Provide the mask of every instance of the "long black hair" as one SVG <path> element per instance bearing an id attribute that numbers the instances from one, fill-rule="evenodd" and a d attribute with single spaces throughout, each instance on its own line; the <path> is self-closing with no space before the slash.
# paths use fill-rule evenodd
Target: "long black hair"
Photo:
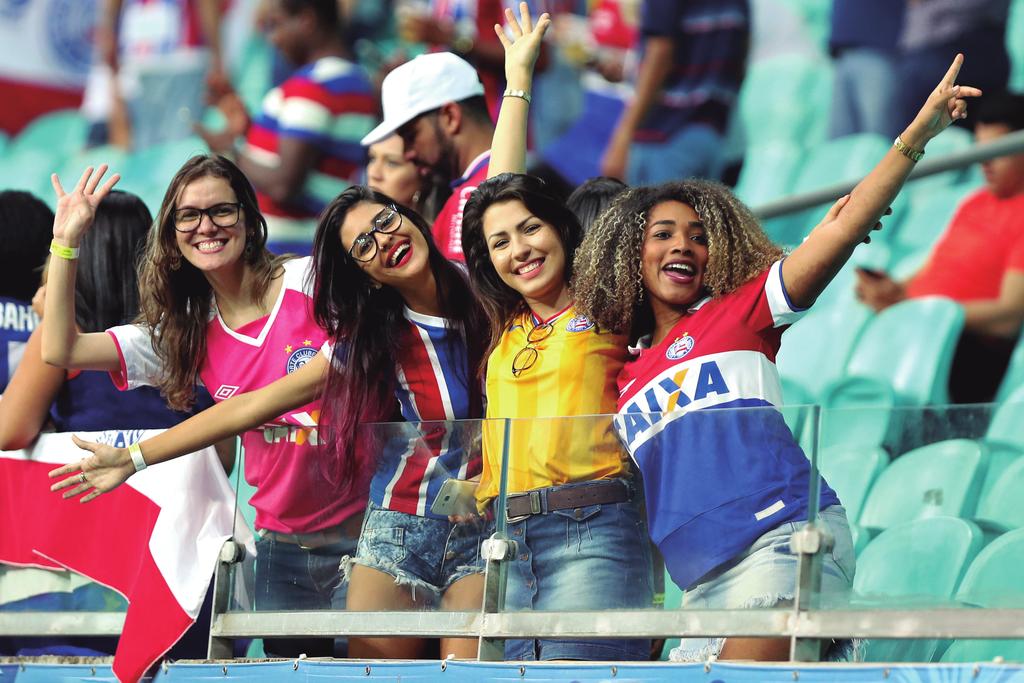
<path id="1" fill-rule="evenodd" d="M 518 200 L 534 215 L 552 226 L 557 234 L 565 252 L 565 282 L 569 283 L 572 277 L 574 256 L 582 238 L 582 230 L 576 216 L 547 187 L 541 179 L 525 174 L 504 173 L 487 180 L 474 191 L 466 205 L 463 217 L 462 244 L 474 291 L 487 315 L 490 333 L 487 346 L 478 368 L 481 375 L 484 371 L 484 363 L 514 316 L 526 307 L 521 294 L 502 281 L 491 262 L 483 230 L 483 215 L 490 206 L 508 201 Z"/>
<path id="2" fill-rule="evenodd" d="M 39 269 L 44 264 L 51 239 L 54 214 L 44 202 L 28 192 L 9 190 L 0 192 L 0 233 L 3 243 L 0 253 L 0 297 L 9 297 L 26 302 L 30 301 L 39 284 Z"/>
<path id="3" fill-rule="evenodd" d="M 153 217 L 143 201 L 134 194 L 115 190 L 107 195 L 97 207 L 93 227 L 83 236 L 76 278 L 76 321 L 82 332 L 99 332 L 111 327 L 129 323 L 137 316 L 139 309 L 137 267 Z"/>
<path id="4" fill-rule="evenodd" d="M 321 400 L 320 433 L 323 442 L 332 452 L 341 468 L 341 481 L 352 481 L 351 475 L 359 462 L 356 456 L 356 429 L 359 423 L 386 420 L 395 414 L 395 364 L 402 354 L 401 341 L 406 322 L 404 316 L 405 301 L 393 287 L 377 287 L 341 244 L 340 229 L 349 210 L 363 202 L 395 206 L 405 221 L 412 224 L 423 234 L 428 246 L 429 265 L 435 277 L 441 315 L 463 334 L 466 341 L 469 364 L 465 380 L 469 386 L 483 353 L 484 313 L 472 295 L 464 272 L 436 248 L 428 225 L 422 217 L 382 193 L 363 186 L 353 186 L 344 191 L 327 206 L 321 215 L 313 245 L 314 317 L 335 343 L 334 357 Z"/>

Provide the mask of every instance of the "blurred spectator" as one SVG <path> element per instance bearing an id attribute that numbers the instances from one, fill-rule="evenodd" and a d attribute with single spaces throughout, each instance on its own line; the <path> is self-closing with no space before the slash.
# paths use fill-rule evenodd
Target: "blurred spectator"
<path id="1" fill-rule="evenodd" d="M 316 217 L 325 205 L 356 179 L 365 162 L 365 153 L 358 140 L 372 128 L 377 106 L 368 75 L 352 61 L 352 53 L 339 22 L 338 0 L 271 0 L 266 16 L 272 43 L 291 63 L 301 67 L 264 97 L 262 109 L 247 129 L 230 118 L 227 129 L 217 134 L 202 128 L 198 130 L 213 152 L 231 155 L 256 188 L 260 207 L 267 220 L 272 250 L 309 254 Z M 247 133 L 245 146 L 236 151 L 236 137 Z"/>
<path id="2" fill-rule="evenodd" d="M 857 296 L 877 312 L 908 297 L 944 296 L 962 303 L 966 312 L 965 328 L 955 355 L 950 382 L 950 396 L 955 403 L 978 403 L 992 400 L 1007 366 L 1016 339 L 1024 322 L 1024 152 L 983 162 L 986 186 L 969 197 L 961 205 L 920 271 L 905 282 L 896 282 L 883 272 L 858 270 Z M 1013 131 L 1024 130 L 1024 95 L 996 94 L 983 99 L 973 117 L 976 123 L 975 137 L 978 143 L 989 142 Z"/>
<path id="3" fill-rule="evenodd" d="M 142 148 L 169 140 L 184 138 L 190 134 L 193 121 L 202 114 L 208 94 L 213 100 L 232 89 L 225 70 L 221 46 L 221 22 L 227 0 L 103 0 L 96 35 L 96 41 L 99 60 L 90 71 L 83 103 L 83 115 L 93 123 L 89 141 L 93 144 L 111 143 L 126 147 Z"/>
<path id="4" fill-rule="evenodd" d="M 891 137 L 896 135 L 896 129 L 906 119 L 895 119 L 893 113 L 898 80 L 895 76 L 897 66 L 898 42 L 902 28 L 903 4 L 889 0 L 833 0 L 830 40 L 829 44 L 834 64 L 834 84 L 829 135 L 834 138 L 857 133 L 869 132 Z M 931 79 L 935 72 L 928 72 Z M 916 99 L 915 106 L 922 100 Z"/>
<path id="5" fill-rule="evenodd" d="M 900 84 L 895 115 L 898 121 L 911 120 L 933 87 L 935 73 L 942 73 L 957 52 L 965 53 L 967 58 L 957 80 L 975 86 L 986 92 L 997 92 L 1006 88 L 1010 72 L 1010 62 L 1005 43 L 1005 31 L 1009 13 L 1009 0 L 907 0 L 905 17 L 900 43 L 899 73 L 895 82 Z"/>
<path id="6" fill-rule="evenodd" d="M 396 68 L 385 78 L 382 87 L 383 122 L 363 139 L 364 146 L 374 144 L 397 132 L 404 142 L 406 158 L 421 166 L 421 173 L 433 173 L 451 179 L 452 192 L 433 224 L 433 236 L 438 247 L 448 258 L 462 261 L 462 225 L 463 209 L 474 189 L 487 178 L 491 141 L 494 129 L 483 94 L 483 86 L 471 64 L 451 53 L 442 52 L 422 55 Z"/>
<path id="7" fill-rule="evenodd" d="M 615 197 L 629 187 L 617 179 L 605 177 L 596 177 L 586 181 L 579 186 L 571 193 L 566 201 L 566 205 L 579 221 L 585 234 Z"/>
<path id="8" fill-rule="evenodd" d="M 434 181 L 434 174 L 422 174 L 414 162 L 406 159 L 404 143 L 399 135 L 395 134 L 369 146 L 369 157 L 366 172 L 366 184 L 371 188 L 387 195 L 399 203 L 414 209 L 428 221 L 433 221 L 437 216 L 439 209 L 450 193 L 441 189 L 447 185 Z"/>
<path id="9" fill-rule="evenodd" d="M 44 264 L 50 240 L 54 214 L 42 201 L 27 192 L 3 191 L 0 195 L 0 231 L 3 247 L 0 251 L 0 393 L 3 393 L 23 354 L 25 344 L 38 323 L 38 317 L 30 304 L 39 282 L 40 270 Z"/>
<path id="10" fill-rule="evenodd" d="M 619 121 L 602 160 L 603 175 L 625 179 L 632 185 L 656 183 L 686 177 L 718 177 L 720 152 L 731 110 L 736 100 L 743 77 L 750 36 L 748 0 L 644 0 L 640 24 L 642 56 L 635 82 L 635 95 Z"/>
<path id="11" fill-rule="evenodd" d="M 530 169 L 532 173 L 549 181 L 553 173 L 572 187 L 601 174 L 601 159 L 607 145 L 633 92 L 632 85 L 624 81 L 627 58 L 636 41 L 640 0 L 597 0 L 586 19 L 568 13 L 555 17 L 553 34 L 561 55 L 584 69 L 580 77 L 583 93 L 582 113 L 569 129 L 550 144 L 541 149 L 542 165 Z"/>

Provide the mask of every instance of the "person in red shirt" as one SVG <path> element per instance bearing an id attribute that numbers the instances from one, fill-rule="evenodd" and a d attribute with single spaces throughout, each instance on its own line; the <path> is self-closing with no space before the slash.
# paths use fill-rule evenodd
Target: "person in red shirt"
<path id="1" fill-rule="evenodd" d="M 958 209 L 921 270 L 905 282 L 894 281 L 885 273 L 859 270 L 856 291 L 859 299 L 877 311 L 908 298 L 942 296 L 961 302 L 965 311 L 965 327 L 954 359 L 950 383 L 950 396 L 955 403 L 975 403 L 992 401 L 1024 321 L 1024 153 L 996 158 L 982 164 L 987 185 L 966 199 Z M 1014 131 L 1024 129 L 1024 95 L 1006 93 L 989 96 L 979 104 L 974 137 L 978 143 L 988 142 Z"/>
<path id="2" fill-rule="evenodd" d="M 465 205 L 472 193 L 487 177 L 494 126 L 484 98 L 484 89 L 476 72 L 470 64 L 452 53 L 442 52 L 422 55 L 394 69 L 383 81 L 381 94 L 383 113 L 383 122 L 362 139 L 362 146 L 372 145 L 396 132 L 403 138 L 406 158 L 416 162 L 424 175 L 434 174 L 451 179 L 452 193 L 442 208 L 431 229 L 435 242 L 446 258 L 462 262 L 462 216 Z"/>

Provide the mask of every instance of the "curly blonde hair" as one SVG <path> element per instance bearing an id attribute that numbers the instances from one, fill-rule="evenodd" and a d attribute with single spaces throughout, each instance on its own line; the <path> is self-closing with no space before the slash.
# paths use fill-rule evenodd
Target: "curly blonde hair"
<path id="1" fill-rule="evenodd" d="M 702 180 L 688 180 L 651 187 L 631 189 L 619 195 L 588 231 L 576 255 L 572 287 L 577 310 L 599 326 L 636 337 L 649 331 L 653 325 L 650 307 L 646 300 L 641 271 L 641 256 L 648 214 L 656 205 L 668 201 L 678 201 L 693 208 L 704 224 L 708 242 L 708 261 L 702 284 L 708 294 L 717 297 L 730 293 L 765 270 L 783 255 L 784 251 L 769 239 L 752 213 L 723 184 Z"/>

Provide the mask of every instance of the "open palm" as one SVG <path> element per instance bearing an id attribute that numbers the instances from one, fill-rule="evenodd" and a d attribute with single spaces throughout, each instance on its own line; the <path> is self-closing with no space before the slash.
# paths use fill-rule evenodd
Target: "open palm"
<path id="1" fill-rule="evenodd" d="M 100 183 L 108 168 L 104 163 L 94 172 L 93 167 L 87 167 L 71 192 L 65 192 L 56 174 L 51 174 L 51 180 L 57 199 L 53 233 L 54 238 L 76 246 L 93 221 L 98 205 L 120 179 L 120 174 L 114 174 L 100 187 Z"/>
<path id="2" fill-rule="evenodd" d="M 505 8 L 505 15 L 509 30 L 512 35 L 511 40 L 500 25 L 495 24 L 495 31 L 505 50 L 505 58 L 506 78 L 511 81 L 524 72 L 531 73 L 539 56 L 543 37 L 552 22 L 547 13 L 541 14 L 535 27 L 527 2 L 520 2 L 521 21 L 516 19 L 514 12 L 510 9 Z"/>

